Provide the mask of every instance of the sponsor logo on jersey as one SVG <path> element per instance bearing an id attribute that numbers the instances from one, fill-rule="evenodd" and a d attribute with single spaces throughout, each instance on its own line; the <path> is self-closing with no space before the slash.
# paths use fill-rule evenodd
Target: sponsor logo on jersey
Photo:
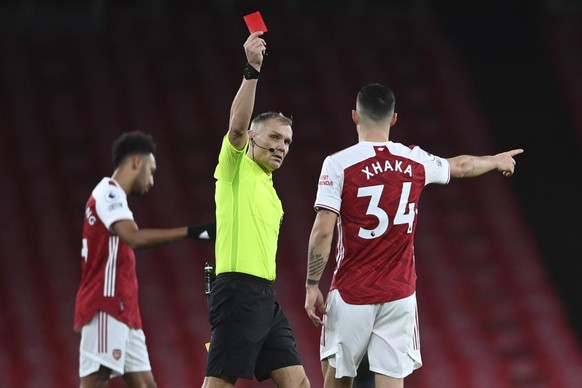
<path id="1" fill-rule="evenodd" d="M 332 180 L 330 180 L 328 175 L 321 175 L 319 181 L 319 185 L 328 186 L 332 186 L 334 185 Z"/>
<path id="2" fill-rule="evenodd" d="M 116 210 L 114 209 L 123 207 L 123 204 L 119 202 L 115 203 L 114 203 L 110 205 L 109 204 L 108 210 L 111 211 Z"/>
<path id="3" fill-rule="evenodd" d="M 118 195 L 116 191 L 112 190 L 111 190 L 107 192 L 106 197 L 105 197 L 108 202 L 112 202 L 118 199 Z"/>

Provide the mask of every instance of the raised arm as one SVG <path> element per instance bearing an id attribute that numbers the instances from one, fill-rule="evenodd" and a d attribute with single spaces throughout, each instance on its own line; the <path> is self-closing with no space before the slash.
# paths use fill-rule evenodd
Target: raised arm
<path id="1" fill-rule="evenodd" d="M 247 65 L 241 85 L 233 101 L 230 112 L 228 137 L 230 142 L 236 149 L 240 150 L 246 145 L 248 138 L 248 130 L 254 108 L 255 96 L 258 79 L 258 73 L 260 72 L 266 47 L 266 42 L 260 37 L 264 32 L 255 32 L 250 35 L 244 44 L 244 47 L 247 59 Z"/>
<path id="2" fill-rule="evenodd" d="M 481 156 L 463 155 L 447 159 L 450 163 L 450 174 L 452 178 L 465 178 L 476 177 L 490 171 L 495 170 L 502 172 L 504 176 L 508 177 L 514 174 L 516 162 L 514 156 L 523 153 L 524 149 L 516 149 L 509 151 L 500 153 L 495 155 Z"/>
<path id="3" fill-rule="evenodd" d="M 335 224 L 337 220 L 337 214 L 331 211 L 324 209 L 320 209 L 317 214 L 309 240 L 307 273 L 306 284 L 306 292 L 305 309 L 309 318 L 311 319 L 315 326 L 320 326 L 324 323 L 317 313 L 325 314 L 324 298 L 319 288 L 319 282 L 327 263 L 330 254 Z"/>

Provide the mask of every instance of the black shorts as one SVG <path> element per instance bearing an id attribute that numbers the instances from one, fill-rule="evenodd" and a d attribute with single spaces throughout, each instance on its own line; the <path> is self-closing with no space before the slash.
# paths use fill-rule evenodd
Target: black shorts
<path id="1" fill-rule="evenodd" d="M 267 280 L 250 275 L 239 273 L 225 273 L 219 275 L 213 285 L 209 300 L 209 321 L 212 326 L 212 332 L 206 368 L 206 376 L 253 379 L 253 374 L 259 382 L 268 379 L 274 370 L 293 365 L 302 365 L 296 347 L 296 342 L 287 319 L 275 299 L 275 291 Z"/>

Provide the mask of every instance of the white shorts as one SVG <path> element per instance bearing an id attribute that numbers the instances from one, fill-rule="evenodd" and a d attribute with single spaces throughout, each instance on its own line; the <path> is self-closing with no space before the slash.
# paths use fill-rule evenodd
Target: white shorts
<path id="1" fill-rule="evenodd" d="M 320 354 L 321 360 L 327 359 L 332 367 L 336 369 L 335 378 L 356 376 L 358 367 L 366 351 L 368 352 L 370 371 L 396 378 L 403 378 L 422 366 L 418 325 L 417 304 L 415 294 L 399 300 L 379 304 L 367 305 L 352 305 L 345 302 L 342 298 L 338 290 L 333 290 L 328 294 L 326 306 L 327 312 L 324 316 L 320 347 Z"/>
<path id="2" fill-rule="evenodd" d="M 101 365 L 112 369 L 111 377 L 133 372 L 151 371 L 151 367 L 143 330 L 139 329 L 133 329 L 102 311 L 99 311 L 89 323 L 82 327 L 81 334 L 80 353 L 79 376 L 84 377 L 99 370 Z"/>

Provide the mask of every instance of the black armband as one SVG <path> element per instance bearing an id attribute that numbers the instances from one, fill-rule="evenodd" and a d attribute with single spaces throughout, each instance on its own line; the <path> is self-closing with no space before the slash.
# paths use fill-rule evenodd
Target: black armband
<path id="1" fill-rule="evenodd" d="M 248 63 L 247 63 L 243 71 L 243 75 L 246 80 L 257 79 L 259 78 L 260 74 L 260 72 L 253 67 L 253 66 Z"/>

